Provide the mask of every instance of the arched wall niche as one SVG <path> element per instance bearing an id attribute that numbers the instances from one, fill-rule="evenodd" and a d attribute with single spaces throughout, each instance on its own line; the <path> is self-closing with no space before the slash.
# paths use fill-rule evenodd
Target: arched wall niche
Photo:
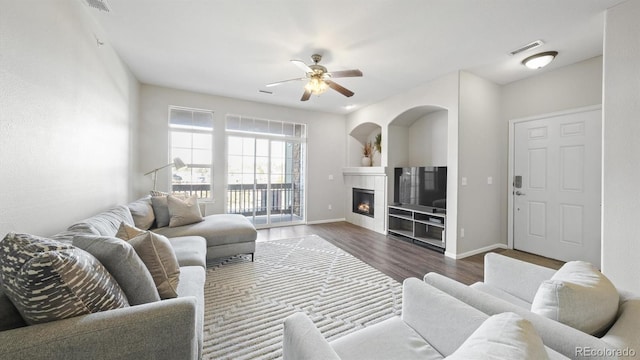
<path id="1" fill-rule="evenodd" d="M 433 105 L 425 105 L 411 108 L 397 115 L 389 124 L 387 134 L 389 147 L 386 152 L 387 166 L 391 168 L 406 166 L 446 166 L 448 150 L 448 122 L 449 113 L 446 108 Z"/>
<path id="2" fill-rule="evenodd" d="M 362 166 L 361 159 L 362 161 L 362 150 L 366 142 L 370 142 L 373 144 L 377 135 L 382 133 L 382 127 L 378 124 L 370 122 L 366 122 L 358 125 L 349 133 L 349 154 L 351 154 L 349 161 L 350 166 Z M 372 166 L 382 166 L 382 154 L 374 150 L 374 153 Z"/>

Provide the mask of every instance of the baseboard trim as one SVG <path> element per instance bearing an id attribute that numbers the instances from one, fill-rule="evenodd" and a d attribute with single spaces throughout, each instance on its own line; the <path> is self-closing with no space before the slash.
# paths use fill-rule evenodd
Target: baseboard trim
<path id="1" fill-rule="evenodd" d="M 486 252 L 497 249 L 508 249 L 508 246 L 505 244 L 496 243 L 498 244 L 493 244 L 485 247 L 473 250 L 459 254 L 455 254 L 450 252 L 445 252 L 445 256 L 458 260 L 458 259 L 462 259 L 471 256 Z"/>
<path id="2" fill-rule="evenodd" d="M 309 225 L 318 224 L 330 223 L 337 222 L 342 222 L 346 221 L 346 218 L 340 218 L 336 219 L 328 219 L 311 221 L 307 221 L 308 226 Z"/>

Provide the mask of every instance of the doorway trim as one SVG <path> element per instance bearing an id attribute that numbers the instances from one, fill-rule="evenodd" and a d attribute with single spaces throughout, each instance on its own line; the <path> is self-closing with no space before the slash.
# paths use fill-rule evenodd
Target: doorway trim
<path id="1" fill-rule="evenodd" d="M 507 221 L 507 247 L 510 249 L 514 249 L 514 199 L 513 195 L 514 189 L 513 183 L 514 173 L 515 125 L 519 123 L 566 115 L 597 110 L 601 110 L 603 105 L 599 104 L 600 105 L 594 105 L 549 113 L 514 119 L 509 120 L 508 164 L 507 195 L 508 202 L 507 211 L 508 218 Z"/>

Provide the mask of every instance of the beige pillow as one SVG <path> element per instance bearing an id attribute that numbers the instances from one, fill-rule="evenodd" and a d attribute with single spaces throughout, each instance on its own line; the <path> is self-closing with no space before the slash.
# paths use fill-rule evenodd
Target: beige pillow
<path id="1" fill-rule="evenodd" d="M 176 255 L 168 239 L 161 235 L 148 231 L 144 231 L 123 223 L 122 223 L 116 236 L 130 243 L 151 274 L 161 299 L 174 298 L 178 296 L 177 291 L 180 274 L 180 269 Z"/>
<path id="2" fill-rule="evenodd" d="M 165 227 L 169 225 L 170 217 L 167 200 L 168 193 L 153 190 L 150 191 L 152 207 L 154 212 L 156 225 L 158 228 Z M 182 195 L 178 194 L 179 195 L 171 195 L 173 196 L 182 199 L 186 198 Z"/>
<path id="3" fill-rule="evenodd" d="M 198 205 L 197 196 L 194 195 L 184 200 L 172 195 L 168 195 L 167 198 L 168 207 L 170 218 L 169 223 L 169 227 L 175 227 L 203 221 L 203 219 Z"/>
<path id="4" fill-rule="evenodd" d="M 531 360 L 537 360 L 550 359 L 541 339 L 529 321 L 514 313 L 507 312 L 492 316 L 483 322 L 461 346 L 452 354 L 445 359 L 452 359 L 468 360 L 501 359 L 510 360 L 514 359 Z"/>
<path id="5" fill-rule="evenodd" d="M 533 300 L 531 311 L 538 314 L 562 323 L 589 334 L 598 335 L 607 329 L 616 318 L 619 302 L 619 294 L 615 287 L 599 270 L 589 263 L 581 261 L 573 261 L 565 264 L 554 275 L 551 279 L 543 282 L 540 286 Z"/>

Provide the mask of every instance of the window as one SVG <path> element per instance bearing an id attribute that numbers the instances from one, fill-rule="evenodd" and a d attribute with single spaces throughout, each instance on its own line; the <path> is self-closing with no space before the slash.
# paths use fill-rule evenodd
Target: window
<path id="1" fill-rule="evenodd" d="M 172 180 L 172 192 L 190 196 L 195 194 L 200 198 L 211 198 L 213 158 L 213 111 L 172 107 L 169 107 L 169 116 L 170 159 L 180 158 L 187 166 L 181 169 L 173 169 Z"/>
<path id="2" fill-rule="evenodd" d="M 273 120 L 258 119 L 236 115 L 228 115 L 226 120 L 227 164 L 227 189 L 226 212 L 245 215 L 258 227 L 267 227 L 274 224 L 295 223 L 303 222 L 305 214 L 304 197 L 306 134 L 306 125 Z"/>

